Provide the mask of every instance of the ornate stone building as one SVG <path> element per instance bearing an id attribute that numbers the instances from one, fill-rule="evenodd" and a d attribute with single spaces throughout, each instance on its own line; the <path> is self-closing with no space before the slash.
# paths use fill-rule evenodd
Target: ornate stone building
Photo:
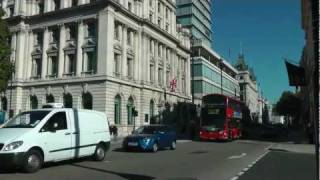
<path id="1" fill-rule="evenodd" d="M 256 77 L 252 68 L 251 68 L 246 64 L 245 59 L 243 54 L 240 54 L 237 61 L 235 65 L 235 67 L 238 71 L 238 73 L 236 77 L 239 82 L 240 88 L 240 100 L 244 102 L 248 107 L 250 110 L 253 119 L 262 123 L 262 111 L 264 104 L 264 100 L 259 93 Z"/>
<path id="2" fill-rule="evenodd" d="M 10 110 L 15 114 L 21 111 L 37 108 L 48 102 L 59 102 L 64 103 L 66 107 L 91 109 L 106 112 L 111 124 L 116 124 L 119 128 L 120 134 L 130 133 L 135 122 L 136 126 L 150 123 L 150 117 L 159 113 L 164 107 L 165 103 L 173 104 L 179 101 L 191 101 L 190 84 L 190 52 L 189 31 L 176 26 L 175 0 L 1 0 L 1 5 L 6 13 L 6 19 L 12 33 L 11 43 L 12 53 L 11 60 L 15 65 L 16 70 L 13 78 L 12 91 L 1 92 L 2 102 L 1 109 Z M 133 107 L 138 111 L 138 117 L 133 117 Z M 176 88 L 170 87 L 170 82 L 176 81 Z"/>

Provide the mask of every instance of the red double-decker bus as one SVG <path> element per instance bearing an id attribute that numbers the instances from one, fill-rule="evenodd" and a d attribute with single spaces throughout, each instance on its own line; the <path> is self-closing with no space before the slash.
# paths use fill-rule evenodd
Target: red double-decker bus
<path id="1" fill-rule="evenodd" d="M 203 97 L 202 103 L 201 122 L 199 135 L 201 140 L 228 140 L 237 139 L 241 137 L 241 131 L 242 113 L 242 109 L 243 103 L 235 99 L 224 95 L 218 94 L 210 94 Z"/>

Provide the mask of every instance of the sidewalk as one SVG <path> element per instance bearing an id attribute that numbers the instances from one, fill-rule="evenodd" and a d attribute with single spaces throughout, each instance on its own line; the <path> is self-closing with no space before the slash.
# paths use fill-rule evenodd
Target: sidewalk
<path id="1" fill-rule="evenodd" d="M 315 154 L 315 145 L 309 144 L 301 144 L 283 143 L 276 143 L 270 148 L 268 149 L 271 150 L 285 151 L 299 153 L 311 154 Z"/>

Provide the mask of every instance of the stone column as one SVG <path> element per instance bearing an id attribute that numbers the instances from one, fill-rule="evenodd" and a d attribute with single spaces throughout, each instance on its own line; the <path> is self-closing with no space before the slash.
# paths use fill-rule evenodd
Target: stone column
<path id="1" fill-rule="evenodd" d="M 143 80 L 141 79 L 140 79 L 139 72 L 141 71 L 142 65 L 141 61 L 142 61 L 141 55 L 139 49 L 142 48 L 142 44 L 141 31 L 139 31 L 135 33 L 134 38 L 135 36 L 134 45 L 134 51 L 135 55 L 134 59 L 133 63 L 134 61 L 134 79 L 140 81 L 138 80 Z"/>
<path id="2" fill-rule="evenodd" d="M 141 51 L 143 57 L 142 61 L 144 62 L 144 66 L 141 70 L 141 79 L 143 79 L 145 83 L 146 82 L 150 82 L 150 41 L 147 35 L 148 34 L 143 33 L 143 47 Z"/>
<path id="3" fill-rule="evenodd" d="M 158 69 L 159 67 L 159 63 L 158 48 L 158 42 L 155 41 L 154 45 L 155 49 L 154 54 L 155 65 L 154 68 L 155 66 L 154 79 L 154 84 L 155 86 L 159 85 L 158 73 L 159 73 Z"/>
<path id="4" fill-rule="evenodd" d="M 20 2 L 19 13 L 21 15 L 26 15 L 26 8 L 27 10 L 26 5 L 26 0 L 20 0 L 19 4 Z"/>
<path id="5" fill-rule="evenodd" d="M 29 79 L 32 75 L 32 64 L 33 62 L 31 54 L 33 50 L 34 42 L 34 36 L 32 31 L 30 30 L 28 33 L 28 45 L 26 46 L 27 48 L 26 56 L 27 64 L 26 73 L 25 77 Z"/>
<path id="6" fill-rule="evenodd" d="M 82 20 L 81 19 L 78 23 L 78 31 L 77 42 L 77 46 L 76 63 L 76 74 L 77 76 L 81 76 L 82 69 L 83 57 L 83 51 L 82 47 L 84 40 L 84 25 Z"/>
<path id="7" fill-rule="evenodd" d="M 114 40 L 114 30 L 115 26 L 114 21 L 114 11 L 113 7 L 109 6 L 108 5 L 107 9 L 99 13 L 98 22 L 98 32 L 99 36 L 98 43 L 98 57 L 97 61 L 98 67 L 98 74 L 108 75 L 109 76 L 113 76 L 114 58 L 113 46 Z"/>
<path id="8" fill-rule="evenodd" d="M 163 64 L 163 85 L 166 89 L 167 83 L 166 75 L 167 69 L 167 65 L 166 52 L 167 54 L 166 50 L 166 46 L 163 46 L 163 52 L 162 56 Z"/>
<path id="9" fill-rule="evenodd" d="M 20 9 L 20 0 L 16 0 L 14 4 L 14 14 L 13 12 L 14 16 L 15 16 L 19 15 Z"/>
<path id="10" fill-rule="evenodd" d="M 123 26 L 122 37 L 122 63 L 121 61 L 122 72 L 121 74 L 122 78 L 127 77 L 127 27 L 125 26 Z"/>
<path id="11" fill-rule="evenodd" d="M 25 69 L 24 65 L 26 46 L 25 48 L 26 34 L 28 33 L 24 31 L 26 30 L 20 30 L 17 34 L 16 54 L 15 61 L 15 69 L 16 71 L 15 76 L 17 80 L 24 78 L 24 69 Z"/>
<path id="12" fill-rule="evenodd" d="M 65 25 L 63 24 L 61 25 L 60 26 L 60 33 L 59 46 L 58 63 L 58 78 L 61 78 L 63 76 L 64 70 L 64 52 L 63 48 L 65 47 L 66 39 L 66 34 Z"/>
<path id="13" fill-rule="evenodd" d="M 41 76 L 44 80 L 46 78 L 47 72 L 47 52 L 46 52 L 48 48 L 49 42 L 49 32 L 48 27 L 45 27 L 44 30 L 43 40 L 42 55 L 42 69 Z"/>

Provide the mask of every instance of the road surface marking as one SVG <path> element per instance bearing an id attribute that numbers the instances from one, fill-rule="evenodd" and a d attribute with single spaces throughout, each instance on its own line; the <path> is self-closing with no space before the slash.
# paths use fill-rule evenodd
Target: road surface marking
<path id="1" fill-rule="evenodd" d="M 237 159 L 245 157 L 247 154 L 245 153 L 240 154 L 242 155 L 236 155 L 228 157 L 229 161 L 231 159 Z"/>
<path id="2" fill-rule="evenodd" d="M 271 151 L 269 149 L 274 145 L 269 145 L 268 147 L 264 149 L 265 151 L 264 153 L 259 156 L 257 156 L 259 157 L 255 160 L 245 168 L 240 171 L 237 175 L 230 179 L 231 180 L 236 180 L 241 176 L 247 171 L 251 168 L 260 160 Z M 234 157 L 236 156 L 232 156 L 230 157 Z M 245 154 L 244 152 L 242 155 Z"/>

